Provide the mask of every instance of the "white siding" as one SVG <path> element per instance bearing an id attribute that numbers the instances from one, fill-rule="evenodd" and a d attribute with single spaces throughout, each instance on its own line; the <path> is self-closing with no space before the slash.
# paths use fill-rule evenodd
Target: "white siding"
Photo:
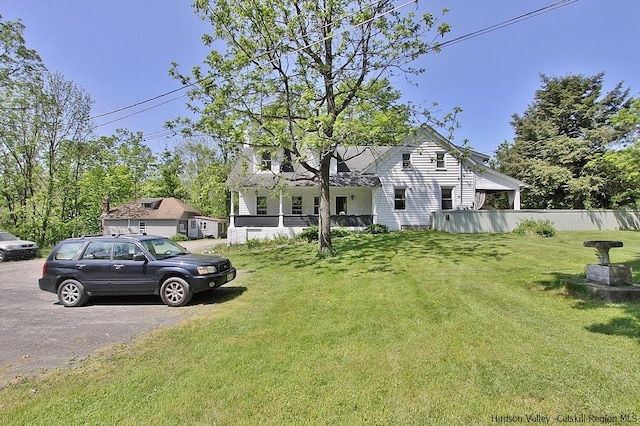
<path id="1" fill-rule="evenodd" d="M 104 225 L 103 234 L 107 235 L 116 234 L 140 233 L 139 222 L 146 222 L 146 228 L 144 232 L 149 235 L 157 235 L 166 237 L 170 237 L 174 235 L 178 232 L 178 221 L 169 219 L 165 220 L 123 219 L 106 219 Z"/>
<path id="2" fill-rule="evenodd" d="M 435 143 L 428 141 L 418 146 L 399 148 L 389 152 L 389 156 L 382 158 L 374 171 L 380 178 L 382 185 L 376 196 L 377 212 L 376 222 L 387 225 L 391 230 L 398 230 L 405 226 L 425 226 L 430 224 L 430 213 L 441 209 L 441 188 L 452 188 L 453 201 L 453 208 L 471 207 L 475 194 L 475 177 L 473 173 L 465 170 L 461 171 L 458 160 L 447 152 L 444 157 L 445 163 L 445 168 L 437 168 L 436 153 L 444 153 L 443 149 Z M 394 199 L 394 188 L 406 188 L 406 210 L 395 210 Z M 402 153 L 410 153 L 411 167 L 403 168 Z"/>

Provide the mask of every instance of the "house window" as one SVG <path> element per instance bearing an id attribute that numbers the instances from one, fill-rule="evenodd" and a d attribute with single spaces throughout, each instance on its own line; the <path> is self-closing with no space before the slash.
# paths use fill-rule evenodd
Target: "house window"
<path id="1" fill-rule="evenodd" d="M 445 153 L 443 152 L 438 152 L 440 153 L 436 153 L 436 168 L 439 169 L 444 169 L 446 168 L 445 159 Z"/>
<path id="2" fill-rule="evenodd" d="M 269 152 L 264 152 L 261 157 L 260 168 L 262 170 L 271 170 L 272 164 L 271 153 Z"/>
<path id="3" fill-rule="evenodd" d="M 143 233 L 142 234 L 146 233 L 146 222 L 142 221 L 140 221 L 138 225 L 139 233 Z"/>
<path id="4" fill-rule="evenodd" d="M 336 197 L 336 213 L 339 215 L 346 215 L 347 213 L 347 198 L 346 196 L 342 197 L 343 196 L 339 197 Z"/>
<path id="5" fill-rule="evenodd" d="M 296 196 L 292 197 L 292 214 L 297 215 L 301 215 L 302 213 L 302 197 L 300 196 Z"/>
<path id="6" fill-rule="evenodd" d="M 394 191 L 394 206 L 395 210 L 405 210 L 406 208 L 406 189 L 404 188 L 395 188 Z"/>
<path id="7" fill-rule="evenodd" d="M 285 149 L 284 153 L 284 157 L 281 164 L 280 169 L 281 172 L 293 172 L 294 170 L 292 162 L 292 154 L 290 150 L 286 149 Z"/>
<path id="8" fill-rule="evenodd" d="M 257 215 L 266 215 L 267 213 L 267 198 L 264 196 L 258 196 L 256 199 L 256 204 L 257 208 L 256 211 Z"/>
<path id="9" fill-rule="evenodd" d="M 409 153 L 403 153 L 402 156 L 402 168 L 405 169 L 410 169 L 411 167 L 411 154 Z"/>
<path id="10" fill-rule="evenodd" d="M 444 210 L 451 210 L 453 207 L 453 188 L 441 188 L 441 209 Z"/>
<path id="11" fill-rule="evenodd" d="M 317 197 L 314 197 L 314 215 L 318 215 L 319 213 L 319 197 L 315 196 Z"/>
<path id="12" fill-rule="evenodd" d="M 202 229 L 206 230 L 207 228 L 207 222 L 203 221 L 202 223 L 201 221 L 201 229 Z"/>

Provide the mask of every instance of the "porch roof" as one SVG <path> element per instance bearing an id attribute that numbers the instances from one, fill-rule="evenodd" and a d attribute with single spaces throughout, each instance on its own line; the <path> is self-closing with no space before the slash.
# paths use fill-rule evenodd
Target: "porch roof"
<path id="1" fill-rule="evenodd" d="M 240 187 L 255 187 L 274 188 L 281 184 L 296 187 L 314 187 L 318 184 L 311 174 L 303 174 L 291 172 L 283 172 L 278 174 L 268 173 L 260 173 L 247 176 L 242 179 L 236 180 L 236 184 Z M 363 174 L 356 172 L 341 172 L 329 177 L 331 187 L 382 187 L 379 177 L 371 174 Z"/>

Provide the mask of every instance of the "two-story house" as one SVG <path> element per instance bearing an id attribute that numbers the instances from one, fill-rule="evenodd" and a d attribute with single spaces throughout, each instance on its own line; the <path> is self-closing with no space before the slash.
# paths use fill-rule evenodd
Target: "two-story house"
<path id="1" fill-rule="evenodd" d="M 391 230 L 430 227 L 430 213 L 441 210 L 464 209 L 480 209 L 488 192 L 508 192 L 512 209 L 520 209 L 520 191 L 525 186 L 522 182 L 491 169 L 486 164 L 489 156 L 456 147 L 430 128 L 421 128 L 401 145 L 390 147 L 347 147 L 339 149 L 331 166 L 330 179 L 331 225 L 354 229 L 362 229 L 371 223 L 384 224 Z M 232 205 L 228 231 L 228 244 L 243 243 L 252 238 L 272 238 L 278 235 L 294 236 L 305 228 L 318 223 L 319 187 L 301 165 L 291 163 L 285 152 L 276 154 L 246 147 L 242 158 L 236 165 L 227 183 L 232 192 L 231 201 Z"/>

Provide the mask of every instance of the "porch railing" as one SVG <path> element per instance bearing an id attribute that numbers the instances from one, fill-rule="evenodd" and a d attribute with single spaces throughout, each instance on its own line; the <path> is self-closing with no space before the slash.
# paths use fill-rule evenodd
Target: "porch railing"
<path id="1" fill-rule="evenodd" d="M 240 216 L 235 216 L 235 227 L 278 227 L 279 215 L 242 215 Z M 331 215 L 331 226 L 348 227 L 365 227 L 373 223 L 373 215 Z M 314 215 L 283 215 L 283 223 L 284 227 L 308 227 L 314 225 L 318 225 L 318 216 Z"/>

